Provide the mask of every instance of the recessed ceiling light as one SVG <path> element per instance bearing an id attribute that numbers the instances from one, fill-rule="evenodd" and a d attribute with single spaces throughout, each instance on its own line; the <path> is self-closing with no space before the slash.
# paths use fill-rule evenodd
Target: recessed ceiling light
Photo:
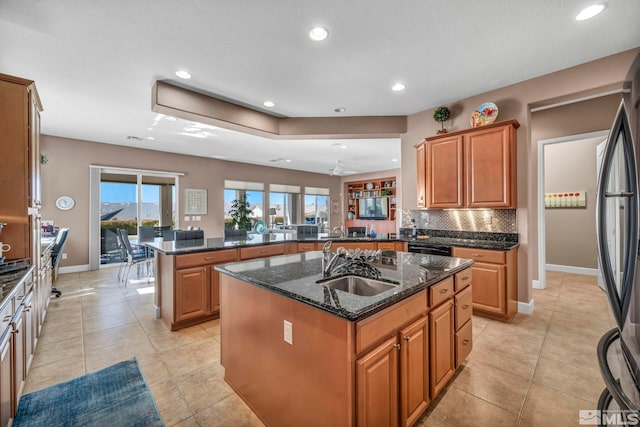
<path id="1" fill-rule="evenodd" d="M 183 79 L 189 79 L 193 76 L 187 71 L 183 70 L 176 71 L 176 76 Z"/>
<path id="2" fill-rule="evenodd" d="M 337 113 L 341 113 L 346 111 L 346 108 L 344 107 L 338 107 L 333 110 Z"/>
<path id="3" fill-rule="evenodd" d="M 269 107 L 270 108 L 275 106 L 275 103 L 272 101 L 266 100 L 268 101 L 264 101 L 263 104 L 265 107 Z"/>
<path id="4" fill-rule="evenodd" d="M 289 163 L 293 161 L 290 159 L 285 159 L 285 162 Z"/>
<path id="5" fill-rule="evenodd" d="M 399 83 L 396 83 L 392 86 L 392 90 L 397 92 L 400 91 L 404 90 L 406 87 L 406 85 L 402 83 L 398 82 Z"/>
<path id="6" fill-rule="evenodd" d="M 600 3 L 589 6 L 584 9 L 577 15 L 575 19 L 579 21 L 586 20 L 594 17 L 603 11 L 606 7 L 606 3 Z"/>
<path id="7" fill-rule="evenodd" d="M 148 140 L 153 141 L 157 140 L 156 139 L 156 138 L 152 136 L 149 136 L 145 138 Z"/>
<path id="8" fill-rule="evenodd" d="M 166 116 L 166 120 L 171 121 L 177 121 L 177 118 L 172 116 Z"/>
<path id="9" fill-rule="evenodd" d="M 396 158 L 391 159 L 392 162 L 396 162 L 399 160 Z"/>
<path id="10" fill-rule="evenodd" d="M 326 28 L 322 27 L 316 27 L 312 29 L 311 29 L 309 33 L 309 37 L 313 40 L 316 41 L 320 41 L 325 40 L 328 36 L 328 31 Z"/>

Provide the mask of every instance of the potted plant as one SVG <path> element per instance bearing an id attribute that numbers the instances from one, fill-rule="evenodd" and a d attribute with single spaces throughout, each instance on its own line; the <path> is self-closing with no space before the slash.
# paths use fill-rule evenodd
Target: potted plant
<path id="1" fill-rule="evenodd" d="M 444 106 L 439 106 L 441 107 L 436 108 L 433 116 L 434 120 L 441 123 L 441 129 L 436 133 L 446 133 L 447 131 L 444 127 L 444 122 L 448 120 L 450 117 L 450 111 L 448 107 Z"/>
<path id="2" fill-rule="evenodd" d="M 232 219 L 232 228 L 239 229 L 250 230 L 252 225 L 250 220 L 248 216 L 252 211 L 249 206 L 249 202 L 246 200 L 246 196 L 242 195 L 237 199 L 233 200 L 229 214 Z"/>

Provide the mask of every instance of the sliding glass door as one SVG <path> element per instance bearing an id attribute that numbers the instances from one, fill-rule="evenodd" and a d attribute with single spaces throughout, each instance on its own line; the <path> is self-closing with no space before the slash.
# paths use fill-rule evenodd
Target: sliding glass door
<path id="1" fill-rule="evenodd" d="M 121 257 L 115 235 L 117 228 L 125 229 L 130 236 L 136 236 L 141 226 L 166 227 L 173 228 L 176 223 L 175 176 L 166 176 L 150 175 L 142 173 L 122 172 L 111 170 L 103 170 L 100 175 L 100 206 L 99 210 L 100 220 L 100 264 L 107 264 L 121 261 Z"/>

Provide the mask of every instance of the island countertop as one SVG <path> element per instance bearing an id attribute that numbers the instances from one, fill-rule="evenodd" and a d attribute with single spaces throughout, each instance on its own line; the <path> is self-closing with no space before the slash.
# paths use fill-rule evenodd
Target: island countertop
<path id="1" fill-rule="evenodd" d="M 377 261 L 369 263 L 380 270 L 382 280 L 399 283 L 391 289 L 372 296 L 361 296 L 329 288 L 315 282 L 325 279 L 322 273 L 322 251 L 309 252 L 221 265 L 214 267 L 219 272 L 315 307 L 350 321 L 358 321 L 383 309 L 472 265 L 473 260 L 442 256 L 419 254 L 404 252 L 383 252 Z"/>

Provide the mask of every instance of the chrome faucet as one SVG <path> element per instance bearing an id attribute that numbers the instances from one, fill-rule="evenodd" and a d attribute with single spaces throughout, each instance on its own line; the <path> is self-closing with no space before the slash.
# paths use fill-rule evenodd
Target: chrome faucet
<path id="1" fill-rule="evenodd" d="M 333 227 L 331 230 L 331 234 L 333 235 L 337 234 L 341 237 L 344 237 L 344 226 L 341 222 L 340 227 Z"/>
<path id="2" fill-rule="evenodd" d="M 328 262 L 329 263 L 325 262 L 325 256 L 323 253 L 323 277 L 330 277 L 332 272 L 337 265 L 339 259 L 349 252 L 343 247 L 339 247 Z M 327 252 L 328 255 L 331 252 Z M 324 247 L 323 250 L 324 253 Z"/>

